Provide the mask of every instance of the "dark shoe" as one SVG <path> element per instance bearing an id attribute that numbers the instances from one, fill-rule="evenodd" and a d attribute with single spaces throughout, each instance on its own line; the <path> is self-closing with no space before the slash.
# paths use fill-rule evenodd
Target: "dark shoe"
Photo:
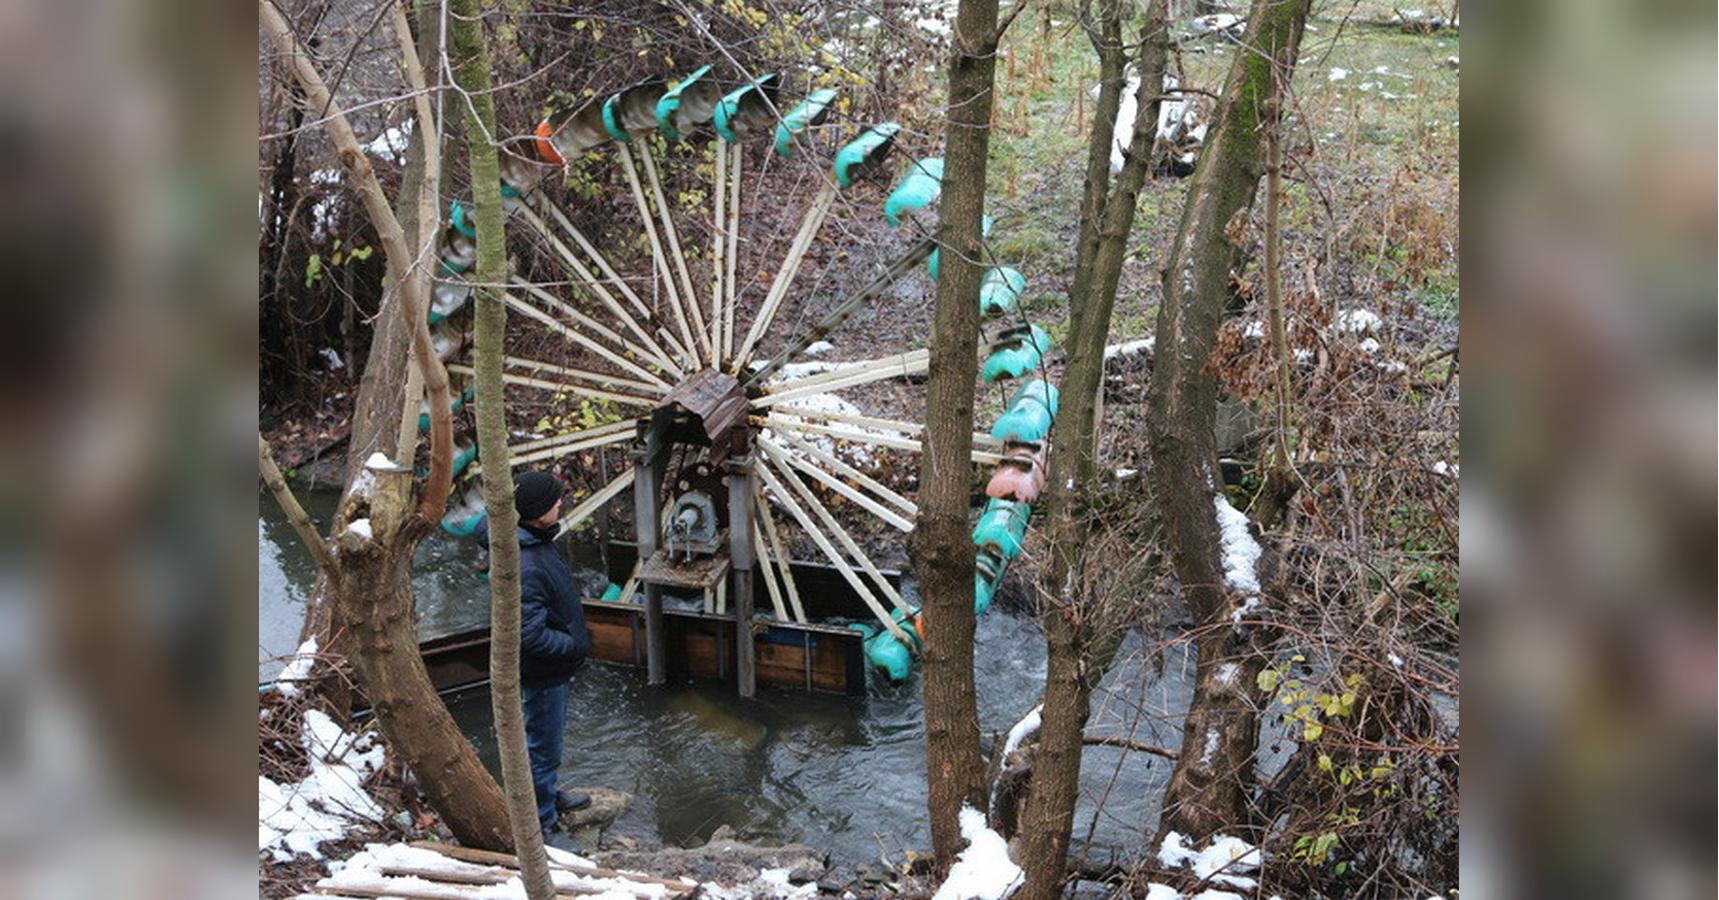
<path id="1" fill-rule="evenodd" d="M 592 799 L 587 793 L 558 789 L 556 795 L 556 808 L 558 812 L 568 812 L 582 809 L 590 805 Z"/>

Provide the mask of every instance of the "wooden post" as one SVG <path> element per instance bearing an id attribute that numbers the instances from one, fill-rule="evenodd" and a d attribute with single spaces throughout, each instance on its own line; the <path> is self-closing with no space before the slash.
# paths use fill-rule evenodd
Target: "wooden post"
<path id="1" fill-rule="evenodd" d="M 736 663 L 737 687 L 740 697 L 751 698 L 756 692 L 756 662 L 752 628 L 754 547 L 752 541 L 754 530 L 754 499 L 757 490 L 753 479 L 754 459 L 752 453 L 742 458 L 731 458 L 726 465 L 728 490 L 731 576 L 733 580 L 731 596 L 735 619 Z"/>
<path id="2" fill-rule="evenodd" d="M 634 453 L 634 495 L 638 557 L 641 562 L 649 560 L 657 550 L 659 542 L 660 502 L 659 493 L 661 449 L 648 443 Z M 647 580 L 643 583 L 645 604 L 647 684 L 656 685 L 666 683 L 666 650 L 663 620 L 661 587 Z"/>

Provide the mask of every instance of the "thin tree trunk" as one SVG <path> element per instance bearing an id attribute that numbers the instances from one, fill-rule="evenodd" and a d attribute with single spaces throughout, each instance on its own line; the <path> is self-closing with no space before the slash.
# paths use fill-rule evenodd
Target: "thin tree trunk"
<path id="1" fill-rule="evenodd" d="M 961 0 L 955 21 L 939 229 L 942 252 L 930 353 L 926 427 L 919 516 L 908 541 L 924 602 L 923 695 L 926 718 L 928 805 L 936 873 L 942 875 L 962 848 L 958 814 L 963 805 L 982 806 L 984 766 L 981 756 L 973 665 L 975 552 L 969 534 L 970 458 L 977 372 L 978 290 L 981 277 L 981 221 L 984 203 L 997 44 L 997 0 Z"/>
<path id="2" fill-rule="evenodd" d="M 413 552 L 440 516 L 451 481 L 452 436 L 446 372 L 429 343 L 426 296 L 409 274 L 414 264 L 411 246 L 347 120 L 274 4 L 261 0 L 258 19 L 304 91 L 307 103 L 326 114 L 325 126 L 351 186 L 358 192 L 376 229 L 396 292 L 397 326 L 410 340 L 432 398 L 431 475 L 414 509 L 409 468 L 358 479 L 367 458 L 366 447 L 353 443 L 347 494 L 334 525 L 338 549 L 331 587 L 349 641 L 350 657 L 390 747 L 416 776 L 427 799 L 462 844 L 493 849 L 512 849 L 502 794 L 434 691 L 417 649 L 416 620 L 410 580 Z M 366 428 L 375 450 L 394 450 L 400 406 L 385 404 L 379 380 L 359 405 L 369 411 Z M 405 369 L 403 353 L 398 368 L 386 381 L 393 404 L 399 404 Z M 368 520 L 370 537 L 348 526 L 358 519 Z"/>
<path id="3" fill-rule="evenodd" d="M 1089 525 L 1082 502 L 1096 467 L 1098 405 L 1105 345 L 1139 192 L 1147 175 L 1167 50 L 1165 0 L 1153 0 L 1148 8 L 1134 127 L 1126 160 L 1113 188 L 1092 198 L 1090 167 L 1088 201 L 1096 199 L 1081 227 L 1081 253 L 1090 252 L 1082 293 L 1071 295 L 1071 331 L 1061 394 L 1062 406 L 1052 432 L 1053 455 L 1046 499 L 1051 562 L 1041 594 L 1048 658 L 1042 721 L 1024 816 L 1019 862 L 1028 874 L 1023 898 L 1052 898 L 1061 894 L 1078 786 L 1084 729 L 1090 714 L 1090 697 L 1112 660 L 1124 629 L 1121 610 L 1101 596 L 1082 596 L 1077 584 L 1083 567 Z M 1124 63 L 1119 2 L 1106 2 L 1100 51 L 1102 68 L 1120 74 Z M 1118 103 L 1100 104 L 1109 113 L 1096 119 L 1089 143 L 1094 161 L 1103 150 L 1101 175 L 1106 176 Z"/>
<path id="4" fill-rule="evenodd" d="M 1235 254 L 1230 225 L 1247 214 L 1262 174 L 1261 123 L 1271 103 L 1292 72 L 1310 0 L 1255 0 L 1195 173 L 1164 274 L 1148 414 L 1152 484 L 1165 524 L 1169 555 L 1196 628 L 1203 629 L 1197 647 L 1196 693 L 1186 721 L 1181 755 L 1166 792 L 1160 831 L 1178 830 L 1196 839 L 1243 822 L 1259 720 L 1252 685 L 1262 660 L 1248 650 L 1242 629 L 1227 627 L 1232 604 L 1221 559 L 1214 500 L 1220 491 L 1215 446 L 1216 378 L 1207 366 L 1228 299 L 1227 283 Z M 1235 669 L 1220 666 L 1226 660 L 1239 663 Z"/>
<path id="5" fill-rule="evenodd" d="M 491 609 L 490 693 L 509 820 L 528 898 L 546 900 L 555 896 L 540 826 L 525 735 L 520 690 L 520 552 L 510 470 L 502 373 L 506 319 L 505 305 L 493 287 L 476 291 L 474 366 L 479 455 L 485 462 L 484 499 L 489 521 Z M 498 158 L 493 136 L 497 134 L 487 47 L 477 0 L 454 0 L 450 7 L 452 56 L 458 85 L 465 94 L 466 134 L 477 235 L 476 282 L 491 286 L 505 282 L 507 261 Z"/>

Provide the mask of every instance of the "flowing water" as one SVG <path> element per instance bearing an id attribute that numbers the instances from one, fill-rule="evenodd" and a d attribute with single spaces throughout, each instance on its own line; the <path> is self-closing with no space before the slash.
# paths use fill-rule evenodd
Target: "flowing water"
<path id="1" fill-rule="evenodd" d="M 742 701 L 725 683 L 691 681 L 650 688 L 637 670 L 591 664 L 575 679 L 562 775 L 564 783 L 621 789 L 635 798 L 610 832 L 649 843 L 685 844 L 707 838 L 719 825 L 731 825 L 744 837 L 803 842 L 832 851 L 835 862 L 853 865 L 930 846 L 924 799 L 924 731 L 918 674 L 896 686 L 875 677 L 866 698 L 847 698 L 760 687 L 757 698 Z M 1180 642 L 1165 649 L 1160 663 L 1147 664 L 1143 640 L 1130 634 L 1095 700 L 1089 731 L 1175 748 L 1180 744 L 1180 719 L 1192 690 L 1193 661 Z M 1140 847 L 1157 823 L 1157 802 L 1172 764 L 1155 756 L 1096 746 L 1086 751 L 1073 841 L 1079 853 L 1090 832 L 1093 855 Z M 979 712 L 986 748 L 1037 703 L 1045 671 L 1044 642 L 1031 618 L 995 607 L 978 621 L 976 656 Z M 259 675 L 266 680 L 293 649 L 315 568 L 278 511 L 265 498 L 259 517 Z M 437 532 L 420 547 L 414 579 L 422 639 L 482 624 L 487 620 L 488 585 L 478 579 L 479 547 Z M 486 691 L 477 689 L 446 698 L 457 720 L 492 771 L 499 771 Z M 330 492 L 303 497 L 312 516 L 325 524 L 337 498 Z"/>

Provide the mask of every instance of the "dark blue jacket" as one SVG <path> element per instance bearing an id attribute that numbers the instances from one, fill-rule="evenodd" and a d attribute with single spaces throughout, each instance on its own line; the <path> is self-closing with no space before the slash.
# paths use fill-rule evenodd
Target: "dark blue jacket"
<path id="1" fill-rule="evenodd" d="M 566 561 L 550 539 L 523 526 L 517 529 L 520 548 L 521 603 L 520 674 L 522 686 L 543 687 L 566 681 L 581 667 L 590 647 L 581 600 L 581 592 Z M 474 536 L 487 547 L 487 518 L 475 531 Z"/>

